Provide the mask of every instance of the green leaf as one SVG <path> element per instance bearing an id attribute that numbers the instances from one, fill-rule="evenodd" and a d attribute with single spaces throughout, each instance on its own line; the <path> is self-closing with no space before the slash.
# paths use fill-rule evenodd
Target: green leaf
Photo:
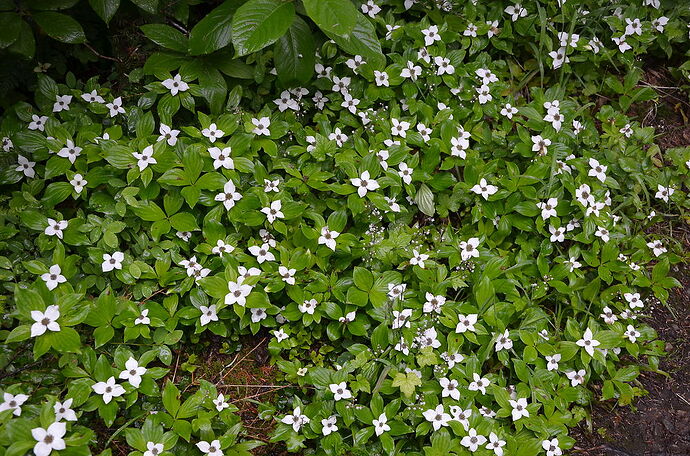
<path id="1" fill-rule="evenodd" d="M 50 37 L 62 42 L 73 44 L 86 42 L 86 38 L 83 30 L 80 24 L 70 16 L 64 14 L 52 12 L 40 12 L 32 15 L 32 17 L 36 22 Z"/>
<path id="2" fill-rule="evenodd" d="M 195 218 L 192 214 L 186 212 L 182 212 L 174 215 L 170 217 L 170 222 L 173 228 L 179 231 L 191 231 L 198 230 L 199 227 Z"/>
<path id="3" fill-rule="evenodd" d="M 374 279 L 372 273 L 368 270 L 364 268 L 360 267 L 354 267 L 353 279 L 355 284 L 359 289 L 364 291 L 368 291 L 372 288 Z"/>
<path id="4" fill-rule="evenodd" d="M 400 388 L 400 390 L 405 396 L 410 397 L 414 394 L 416 386 L 421 386 L 422 383 L 420 378 L 413 372 L 401 373 L 403 372 L 398 372 L 393 379 L 392 386 Z"/>
<path id="5" fill-rule="evenodd" d="M 277 41 L 289 28 L 293 20 L 295 12 L 293 3 L 276 0 L 250 0 L 239 8 L 233 17 L 232 24 L 232 40 L 238 55 L 243 56 L 257 51 Z"/>
<path id="6" fill-rule="evenodd" d="M 118 9 L 120 4 L 120 0 L 88 0 L 92 8 L 105 23 L 108 24 Z"/>
<path id="7" fill-rule="evenodd" d="M 179 31 L 170 26 L 163 24 L 148 24 L 140 27 L 146 36 L 155 43 L 165 48 L 185 53 L 188 47 L 188 39 Z"/>
<path id="8" fill-rule="evenodd" d="M 356 25 L 358 12 L 350 0 L 302 0 L 308 15 L 324 32 L 333 34 L 344 37 L 352 33 Z"/>
<path id="9" fill-rule="evenodd" d="M 156 13 L 158 8 L 158 0 L 131 0 L 133 3 L 143 10 L 151 14 Z"/>
<path id="10" fill-rule="evenodd" d="M 375 68 L 383 68 L 386 63 L 386 59 L 382 51 L 380 42 L 376 34 L 376 30 L 370 21 L 361 13 L 355 11 L 356 25 L 350 34 L 346 36 L 342 36 L 332 33 L 326 32 L 326 34 L 338 44 L 345 51 L 355 55 L 361 55 L 371 65 Z"/>
<path id="11" fill-rule="evenodd" d="M 295 19 L 285 35 L 282 36 L 274 46 L 274 60 L 279 80 L 286 86 L 304 84 L 310 79 L 314 71 L 315 57 L 315 45 L 312 32 L 307 24 L 299 17 L 295 17 Z"/>
<path id="12" fill-rule="evenodd" d="M 432 216 L 435 212 L 434 203 L 434 196 L 432 192 L 426 184 L 422 184 L 418 190 L 415 196 L 415 201 L 420 211 L 428 216 Z"/>
<path id="13" fill-rule="evenodd" d="M 20 15 L 13 12 L 7 13 L 0 13 L 0 48 L 6 48 L 16 41 L 19 37 L 21 29 L 22 20 Z"/>
<path id="14" fill-rule="evenodd" d="M 227 0 L 208 14 L 192 28 L 189 37 L 189 51 L 191 55 L 209 54 L 230 44 L 232 37 L 232 18 L 238 7 L 238 2 L 234 0 Z"/>
<path id="15" fill-rule="evenodd" d="M 20 21 L 20 30 L 19 35 L 16 41 L 8 47 L 8 50 L 15 53 L 23 55 L 28 58 L 33 58 L 35 51 L 35 40 L 33 31 L 30 25 L 24 21 Z"/>

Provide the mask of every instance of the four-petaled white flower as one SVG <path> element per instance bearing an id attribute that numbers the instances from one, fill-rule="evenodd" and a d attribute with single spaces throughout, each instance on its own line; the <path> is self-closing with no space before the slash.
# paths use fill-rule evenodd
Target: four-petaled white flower
<path id="1" fill-rule="evenodd" d="M 375 70 L 374 73 L 375 82 L 377 86 L 382 86 L 389 87 L 389 76 L 385 71 L 381 71 Z"/>
<path id="2" fill-rule="evenodd" d="M 436 41 L 440 41 L 441 37 L 439 34 L 438 26 L 434 25 L 422 30 L 421 31 L 424 36 L 425 44 L 427 46 L 433 45 Z"/>
<path id="3" fill-rule="evenodd" d="M 159 128 L 159 132 L 160 136 L 156 139 L 159 141 L 165 140 L 170 146 L 175 146 L 177 142 L 180 130 L 173 129 L 165 124 L 161 124 Z"/>
<path id="4" fill-rule="evenodd" d="M 19 172 L 23 172 L 26 177 L 32 178 L 35 176 L 35 172 L 34 168 L 36 164 L 36 162 L 31 161 L 22 155 L 18 155 L 17 160 L 18 166 L 14 169 Z"/>
<path id="5" fill-rule="evenodd" d="M 42 280 L 46 283 L 47 288 L 51 291 L 55 289 L 61 283 L 66 282 L 66 278 L 61 274 L 61 269 L 59 265 L 55 264 L 50 267 L 48 272 L 41 275 Z"/>
<path id="6" fill-rule="evenodd" d="M 551 140 L 547 138 L 543 138 L 541 135 L 537 135 L 530 137 L 533 143 L 532 147 L 532 151 L 537 152 L 541 156 L 546 155 L 548 151 L 548 148 L 551 144 Z"/>
<path id="7" fill-rule="evenodd" d="M 269 117 L 263 117 L 259 118 L 253 118 L 251 121 L 255 128 L 251 131 L 257 135 L 264 135 L 269 136 L 270 132 L 269 128 L 271 123 Z"/>
<path id="8" fill-rule="evenodd" d="M 546 456 L 562 456 L 562 451 L 559 445 L 559 441 L 556 437 L 550 440 L 546 439 L 542 441 L 542 447 L 546 452 Z"/>
<path id="9" fill-rule="evenodd" d="M 516 400 L 508 400 L 512 408 L 512 417 L 513 421 L 516 421 L 523 417 L 529 417 L 530 415 L 527 409 L 528 404 L 526 398 L 520 398 Z"/>
<path id="10" fill-rule="evenodd" d="M 56 95 L 56 100 L 53 106 L 53 113 L 70 110 L 70 104 L 73 97 L 70 95 Z"/>
<path id="11" fill-rule="evenodd" d="M 224 410 L 225 409 L 230 407 L 230 405 L 225 399 L 224 395 L 221 392 L 217 397 L 217 398 L 212 400 L 215 406 L 217 411 L 220 412 Z"/>
<path id="12" fill-rule="evenodd" d="M 346 382 L 342 382 L 338 384 L 330 384 L 329 387 L 330 391 L 333 393 L 335 401 L 339 401 L 342 399 L 348 399 L 352 398 L 352 393 L 347 387 Z"/>
<path id="13" fill-rule="evenodd" d="M 247 247 L 251 254 L 255 256 L 259 264 L 261 264 L 266 261 L 275 261 L 275 257 L 273 253 L 269 251 L 270 246 L 268 243 L 264 243 L 260 246 L 256 245 Z"/>
<path id="14" fill-rule="evenodd" d="M 625 331 L 623 335 L 632 343 L 636 342 L 637 338 L 641 336 L 641 333 L 635 329 L 632 325 L 627 325 L 626 331 Z"/>
<path id="15" fill-rule="evenodd" d="M 566 372 L 566 377 L 571 380 L 571 386 L 575 386 L 583 384 L 585 380 L 586 370 L 582 369 L 578 371 L 570 371 Z"/>
<path id="16" fill-rule="evenodd" d="M 144 452 L 143 456 L 159 456 L 164 450 L 164 445 L 160 443 L 157 443 L 149 441 L 146 445 L 147 451 Z"/>
<path id="17" fill-rule="evenodd" d="M 495 345 L 495 349 L 497 352 L 503 350 L 510 350 L 513 346 L 513 342 L 510 336 L 509 330 L 506 329 L 504 333 L 498 335 Z"/>
<path id="18" fill-rule="evenodd" d="M 125 362 L 125 369 L 119 373 L 119 378 L 123 380 L 127 380 L 134 388 L 138 388 L 140 385 L 142 380 L 142 376 L 147 372 L 146 368 L 138 364 L 137 360 L 131 357 Z"/>
<path id="19" fill-rule="evenodd" d="M 658 190 L 655 195 L 655 197 L 667 202 L 669 201 L 669 197 L 672 196 L 675 191 L 675 189 L 669 186 L 670 187 L 665 187 L 660 184 L 658 184 Z"/>
<path id="20" fill-rule="evenodd" d="M 477 434 L 476 429 L 472 428 L 468 431 L 468 435 L 464 436 L 461 440 L 461 445 L 467 448 L 471 452 L 475 452 L 481 446 L 485 444 L 487 440 L 485 436 Z"/>
<path id="21" fill-rule="evenodd" d="M 322 435 L 327 436 L 334 432 L 337 432 L 339 428 L 336 424 L 338 418 L 334 415 L 332 415 L 327 418 L 321 420 L 322 428 Z"/>
<path id="22" fill-rule="evenodd" d="M 187 91 L 189 89 L 189 85 L 184 81 L 182 79 L 179 73 L 172 78 L 169 78 L 163 81 L 162 84 L 165 88 L 169 89 L 172 96 L 174 96 L 181 92 Z"/>
<path id="23" fill-rule="evenodd" d="M 218 321 L 217 310 L 215 303 L 214 305 L 206 306 L 200 305 L 199 310 L 201 311 L 200 322 L 200 326 L 204 326 L 208 324 L 213 321 Z"/>
<path id="24" fill-rule="evenodd" d="M 435 431 L 439 430 L 441 427 L 445 427 L 449 425 L 449 423 L 452 418 L 450 414 L 444 412 L 444 405 L 440 404 L 434 409 L 429 409 L 423 412 L 423 415 L 427 421 L 431 422 L 434 430 Z"/>
<path id="25" fill-rule="evenodd" d="M 83 177 L 80 173 L 76 173 L 70 181 L 70 183 L 73 187 L 75 192 L 79 195 L 83 190 L 83 189 L 88 183 Z"/>
<path id="26" fill-rule="evenodd" d="M 109 404 L 114 397 L 119 397 L 125 394 L 125 389 L 121 385 L 116 383 L 116 380 L 114 376 L 111 376 L 107 381 L 103 382 L 99 382 L 91 386 L 93 390 L 96 394 L 102 395 L 102 399 L 105 404 Z"/>
<path id="27" fill-rule="evenodd" d="M 157 160 L 153 156 L 153 146 L 149 145 L 149 146 L 145 147 L 141 153 L 133 152 L 132 154 L 137 160 L 137 164 L 140 171 L 142 171 L 147 168 L 149 164 L 157 164 Z"/>
<path id="28" fill-rule="evenodd" d="M 387 423 L 387 418 L 385 413 L 381 413 L 377 419 L 373 419 L 372 422 L 376 435 L 379 436 L 386 432 L 391 430 L 390 426 Z"/>
<path id="29" fill-rule="evenodd" d="M 236 190 L 235 184 L 231 179 L 224 185 L 223 192 L 217 194 L 214 199 L 216 201 L 222 201 L 225 208 L 229 210 L 235 206 L 236 201 L 242 200 L 242 195 L 238 192 Z"/>
<path id="30" fill-rule="evenodd" d="M 36 310 L 31 311 L 31 318 L 36 322 L 32 324 L 30 331 L 31 337 L 36 337 L 44 334 L 48 330 L 55 332 L 60 332 L 60 327 L 56 320 L 61 316 L 57 305 L 51 305 L 46 308 L 45 312 L 43 312 Z"/>
<path id="31" fill-rule="evenodd" d="M 412 265 L 416 265 L 423 269 L 425 268 L 425 261 L 429 258 L 429 254 L 420 254 L 415 248 L 413 251 L 413 256 L 410 260 L 410 264 Z"/>
<path id="32" fill-rule="evenodd" d="M 302 314 L 307 313 L 305 314 L 313 315 L 318 304 L 318 300 L 311 298 L 313 299 L 306 300 L 302 302 L 303 303 L 298 305 L 298 309 Z"/>
<path id="33" fill-rule="evenodd" d="M 55 219 L 47 218 L 48 225 L 44 231 L 45 234 L 51 236 L 56 236 L 60 239 L 63 239 L 63 231 L 68 227 L 68 222 L 64 220 L 59 221 L 53 220 Z"/>
<path id="34" fill-rule="evenodd" d="M 328 228 L 328 226 L 323 226 L 321 230 L 320 236 L 317 241 L 319 245 L 324 245 L 334 251 L 335 251 L 336 247 L 336 238 L 341 234 L 337 232 Z"/>
<path id="35" fill-rule="evenodd" d="M 494 194 L 498 191 L 498 187 L 488 184 L 486 180 L 483 177 L 478 184 L 474 185 L 471 189 L 471 191 L 477 194 L 482 196 L 486 200 L 488 200 L 488 197 Z"/>
<path id="36" fill-rule="evenodd" d="M 595 347 L 600 345 L 600 342 L 594 339 L 593 338 L 593 334 L 591 329 L 587 328 L 583 335 L 581 339 L 576 342 L 576 346 L 577 345 L 585 349 L 585 350 L 590 356 L 594 356 L 594 351 Z"/>
<path id="37" fill-rule="evenodd" d="M 104 103 L 105 101 L 99 94 L 98 96 L 97 90 L 93 89 L 90 93 L 82 93 L 81 98 L 85 101 L 89 103 Z"/>
<path id="38" fill-rule="evenodd" d="M 412 174 L 414 170 L 407 165 L 407 164 L 403 162 L 399 164 L 399 169 L 398 174 L 401 178 L 404 183 L 408 185 L 410 185 L 412 181 Z"/>
<path id="39" fill-rule="evenodd" d="M 590 169 L 588 173 L 589 177 L 595 177 L 602 183 L 606 181 L 606 176 L 607 166 L 600 164 L 595 158 L 590 158 L 589 161 Z"/>
<path id="40" fill-rule="evenodd" d="M 456 333 L 463 333 L 467 331 L 474 332 L 476 330 L 474 325 L 477 323 L 478 318 L 478 314 L 470 314 L 466 315 L 460 314 L 458 316 L 458 323 L 456 327 Z"/>
<path id="41" fill-rule="evenodd" d="M 631 309 L 639 308 L 643 308 L 644 304 L 640 297 L 640 293 L 624 293 L 624 297 L 625 299 L 628 303 Z"/>
<path id="42" fill-rule="evenodd" d="M 33 113 L 32 117 L 32 121 L 29 123 L 28 128 L 30 130 L 38 130 L 42 132 L 45 130 L 45 124 L 48 120 L 48 116 L 39 116 Z"/>
<path id="43" fill-rule="evenodd" d="M 662 254 L 667 252 L 667 250 L 663 245 L 663 243 L 659 240 L 655 240 L 648 243 L 647 242 L 647 246 L 651 249 L 652 249 L 653 253 L 656 257 L 660 256 Z"/>
<path id="44" fill-rule="evenodd" d="M 242 283 L 242 280 L 238 280 L 237 282 L 229 281 L 228 284 L 228 288 L 229 292 L 225 295 L 225 304 L 228 305 L 237 304 L 241 306 L 246 306 L 246 299 L 252 291 L 253 287 L 250 285 Z"/>
<path id="45" fill-rule="evenodd" d="M 478 373 L 473 373 L 473 380 L 468 386 L 468 390 L 473 391 L 480 391 L 483 395 L 486 394 L 486 388 L 490 385 L 490 381 L 486 378 L 481 377 Z"/>
<path id="46" fill-rule="evenodd" d="M 214 169 L 218 169 L 222 167 L 226 169 L 234 169 L 234 162 L 231 157 L 231 153 L 232 149 L 228 146 L 221 149 L 217 147 L 212 147 L 208 148 L 208 152 L 214 160 L 213 165 Z"/>
<path id="47" fill-rule="evenodd" d="M 209 456 L 223 456 L 224 454 L 221 448 L 220 441 L 217 439 L 210 442 L 206 441 L 201 441 L 195 444 L 200 451 Z"/>
<path id="48" fill-rule="evenodd" d="M 209 139 L 210 142 L 213 143 L 218 139 L 219 139 L 225 135 L 224 131 L 218 129 L 216 123 L 211 123 L 208 128 L 202 129 L 202 135 Z"/>
<path id="49" fill-rule="evenodd" d="M 113 101 L 106 104 L 106 106 L 109 110 L 109 113 L 110 117 L 114 117 L 118 115 L 119 114 L 125 114 L 126 112 L 122 105 L 122 97 L 118 97 L 113 100 Z"/>
<path id="50" fill-rule="evenodd" d="M 280 218 L 284 218 L 284 214 L 281 210 L 282 208 L 282 204 L 281 200 L 276 200 L 271 203 L 270 206 L 262 208 L 261 212 L 265 214 L 269 223 L 273 223 L 276 219 Z"/>
<path id="51" fill-rule="evenodd" d="M 74 164 L 76 160 L 80 155 L 82 148 L 74 144 L 72 140 L 67 140 L 64 147 L 58 151 L 57 155 L 61 157 L 66 158 L 73 164 Z"/>
<path id="52" fill-rule="evenodd" d="M 544 220 L 546 220 L 551 217 L 556 217 L 557 213 L 556 208 L 558 204 L 558 198 L 550 198 L 546 201 L 537 203 L 537 207 L 541 210 L 541 215 Z"/>
<path id="53" fill-rule="evenodd" d="M 477 248 L 480 242 L 478 238 L 474 237 L 465 241 L 461 241 L 459 244 L 461 252 L 461 257 L 464 262 L 474 257 L 479 257 L 479 251 Z"/>
<path id="54" fill-rule="evenodd" d="M 547 370 L 550 371 L 557 370 L 559 366 L 558 362 L 562 359 L 560 354 L 555 354 L 553 355 L 546 355 L 545 357 L 547 364 Z"/>
<path id="55" fill-rule="evenodd" d="M 118 269 L 118 270 L 122 269 L 122 262 L 124 259 L 124 252 L 115 251 L 112 255 L 108 254 L 103 254 L 102 271 L 107 272 L 111 271 L 114 269 Z"/>
<path id="56" fill-rule="evenodd" d="M 410 320 L 412 313 L 412 309 L 404 309 L 401 311 L 392 310 L 393 318 L 392 329 L 398 329 L 404 327 L 409 328 L 411 324 Z"/>
<path id="57" fill-rule="evenodd" d="M 460 400 L 460 392 L 458 388 L 458 381 L 453 379 L 444 378 L 439 379 L 439 383 L 442 388 L 442 397 L 450 397 L 455 400 Z"/>
<path id="58" fill-rule="evenodd" d="M 34 456 L 47 456 L 54 450 L 58 451 L 66 449 L 66 444 L 64 438 L 66 431 L 66 424 L 63 422 L 54 422 L 46 429 L 39 427 L 31 429 L 32 438 L 37 441 L 33 448 Z"/>
<path id="59" fill-rule="evenodd" d="M 29 396 L 24 394 L 13 395 L 9 393 L 5 392 L 3 395 L 3 401 L 0 405 L 0 412 L 8 410 L 12 410 L 13 416 L 20 416 L 22 411 L 21 409 L 21 405 L 28 400 Z"/>
<path id="60" fill-rule="evenodd" d="M 506 441 L 500 439 L 496 433 L 491 432 L 489 436 L 489 441 L 485 447 L 485 448 L 489 450 L 493 450 L 496 456 L 503 456 L 504 452 L 502 447 L 506 445 Z"/>
<path id="61" fill-rule="evenodd" d="M 421 67 L 419 65 L 415 65 L 412 61 L 408 61 L 405 68 L 402 69 L 400 76 L 402 77 L 409 78 L 413 81 L 416 81 L 419 76 L 421 75 L 422 71 Z"/>
<path id="62" fill-rule="evenodd" d="M 360 197 L 364 197 L 368 191 L 373 191 L 379 188 L 380 186 L 376 180 L 371 178 L 369 171 L 365 171 L 361 173 L 360 178 L 354 178 L 350 179 L 353 186 L 357 187 L 357 192 Z"/>
<path id="63" fill-rule="evenodd" d="M 56 402 L 54 405 L 55 420 L 58 421 L 66 420 L 67 421 L 77 421 L 77 417 L 75 411 L 71 407 L 73 402 L 73 398 L 69 398 L 62 402 Z"/>
<path id="64" fill-rule="evenodd" d="M 287 415 L 281 419 L 281 422 L 285 424 L 291 425 L 295 432 L 299 432 L 300 428 L 304 425 L 308 424 L 310 421 L 309 417 L 301 413 L 301 407 L 297 406 L 294 410 L 292 414 Z"/>

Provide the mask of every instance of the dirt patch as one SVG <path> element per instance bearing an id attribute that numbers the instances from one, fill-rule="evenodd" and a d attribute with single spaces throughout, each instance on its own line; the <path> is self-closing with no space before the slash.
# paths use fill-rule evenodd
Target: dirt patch
<path id="1" fill-rule="evenodd" d="M 594 404 L 592 411 L 592 433 L 583 426 L 574 431 L 578 442 L 572 454 L 589 456 L 690 456 L 690 390 L 689 386 L 690 372 L 690 272 L 685 265 L 674 269 L 674 274 L 684 286 L 671 291 L 667 307 L 659 304 L 649 309 L 649 318 L 645 321 L 657 331 L 661 340 L 665 341 L 668 354 L 660 363 L 660 369 L 670 375 L 668 377 L 650 372 L 643 372 L 639 378 L 640 386 L 649 393 L 634 403 L 634 407 L 617 407 L 610 402 Z"/>

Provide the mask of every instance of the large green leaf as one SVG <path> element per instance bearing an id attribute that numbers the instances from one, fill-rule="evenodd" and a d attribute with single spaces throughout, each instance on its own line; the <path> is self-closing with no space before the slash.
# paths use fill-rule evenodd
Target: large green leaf
<path id="1" fill-rule="evenodd" d="M 11 12 L 7 13 L 0 13 L 0 48 L 5 48 L 9 46 L 18 39 L 21 29 L 22 20 L 19 14 Z"/>
<path id="2" fill-rule="evenodd" d="M 50 37 L 62 42 L 72 44 L 85 42 L 86 40 L 84 32 L 80 24 L 71 17 L 64 14 L 52 12 L 35 13 L 32 17 L 38 24 Z"/>
<path id="3" fill-rule="evenodd" d="M 308 15 L 324 32 L 344 37 L 350 34 L 355 28 L 357 21 L 357 11 L 350 0 L 302 0 Z"/>
<path id="4" fill-rule="evenodd" d="M 380 42 L 376 34 L 375 28 L 369 20 L 359 12 L 355 12 L 356 20 L 356 24 L 350 35 L 345 37 L 326 31 L 326 34 L 331 38 L 344 50 L 354 55 L 361 55 L 370 64 L 376 68 L 384 68 L 386 60 L 382 52 Z"/>
<path id="5" fill-rule="evenodd" d="M 33 58 L 35 51 L 35 38 L 31 26 L 24 21 L 20 21 L 20 31 L 17 40 L 13 44 L 8 47 L 8 50 L 15 53 L 21 54 L 28 58 Z"/>
<path id="6" fill-rule="evenodd" d="M 148 38 L 160 46 L 169 49 L 185 53 L 188 47 L 188 39 L 179 31 L 170 26 L 163 24 L 148 24 L 140 27 L 141 29 Z"/>
<path id="7" fill-rule="evenodd" d="M 133 3 L 143 10 L 149 13 L 153 14 L 157 12 L 158 6 L 158 0 L 131 0 Z"/>
<path id="8" fill-rule="evenodd" d="M 418 190 L 415 196 L 415 201 L 418 207 L 422 212 L 428 216 L 432 216 L 435 212 L 434 201 L 434 197 L 433 193 L 426 184 L 422 184 Z"/>
<path id="9" fill-rule="evenodd" d="M 195 25 L 191 31 L 189 37 L 189 52 L 193 55 L 207 54 L 213 52 L 226 46 L 231 42 L 232 34 L 232 17 L 239 5 L 239 0 L 227 0 L 222 4 L 214 9 Z"/>
<path id="10" fill-rule="evenodd" d="M 92 8 L 105 23 L 108 24 L 118 9 L 120 4 L 120 0 L 88 0 Z"/>
<path id="11" fill-rule="evenodd" d="M 312 32 L 307 24 L 300 17 L 296 17 L 286 34 L 282 36 L 274 46 L 274 60 L 279 80 L 285 85 L 306 83 L 310 78 L 314 70 L 315 58 L 315 44 Z"/>
<path id="12" fill-rule="evenodd" d="M 295 11 L 293 3 L 285 2 L 278 0 L 250 0 L 239 8 L 233 17 L 232 26 L 232 40 L 238 55 L 246 55 L 257 51 L 277 41 L 288 30 L 294 19 Z"/>

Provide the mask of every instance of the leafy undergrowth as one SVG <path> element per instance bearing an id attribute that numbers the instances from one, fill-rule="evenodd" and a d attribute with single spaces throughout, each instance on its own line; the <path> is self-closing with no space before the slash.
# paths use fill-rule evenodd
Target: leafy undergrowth
<path id="1" fill-rule="evenodd" d="M 637 57 L 662 51 L 676 56 L 687 43 L 686 11 L 646 2 L 612 10 L 598 1 L 527 5 L 441 3 L 441 9 L 397 1 L 362 4 L 351 33 L 335 41 L 358 55 L 346 55 L 325 39 L 293 76 L 308 81 L 298 88 L 260 68 L 274 64 L 271 50 L 251 54 L 242 65 L 253 65 L 253 79 L 240 83 L 201 61 L 167 51 L 154 54 L 132 78 L 142 82 L 142 97 L 124 100 L 94 79 L 57 81 L 41 74 L 33 103 L 19 103 L 1 119 L 4 167 L 0 265 L 5 291 L 1 352 L 0 456 L 63 454 L 213 455 L 277 454 L 284 449 L 322 455 L 407 454 L 559 455 L 575 444 L 568 431 L 587 416 L 588 404 L 597 398 L 630 405 L 643 391 L 635 381 L 641 370 L 657 371 L 664 344 L 640 317 L 679 284 L 668 271 L 684 258 L 682 243 L 650 226 L 685 216 L 690 148 L 659 149 L 653 129 L 624 114 L 635 104 L 658 98 L 654 89 L 644 84 Z M 306 40 L 301 18 L 287 36 L 298 49 Z M 164 41 L 174 50 L 187 47 L 180 32 Z M 283 3 L 265 0 L 265 6 L 294 11 Z M 382 43 L 365 38 L 379 33 Z"/>

